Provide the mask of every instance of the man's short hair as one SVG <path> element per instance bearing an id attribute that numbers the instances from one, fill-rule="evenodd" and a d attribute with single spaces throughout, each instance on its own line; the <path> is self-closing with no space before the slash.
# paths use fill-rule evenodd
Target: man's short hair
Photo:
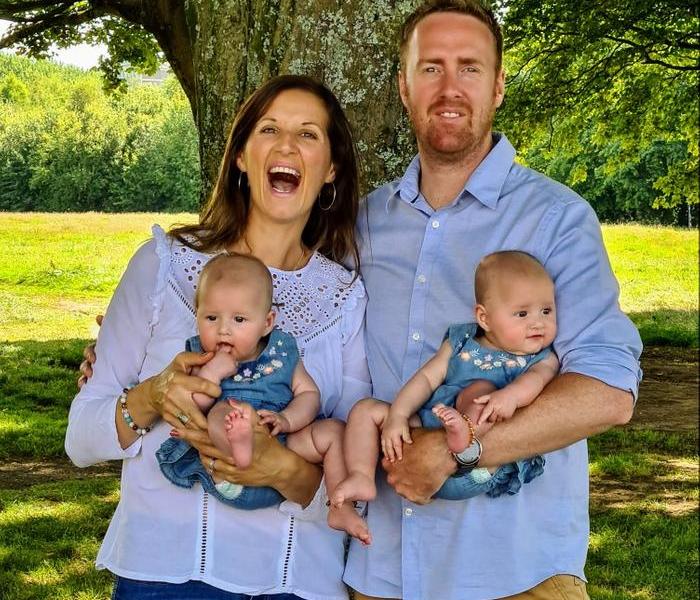
<path id="1" fill-rule="evenodd" d="M 399 50 L 401 69 L 405 70 L 407 48 L 411 36 L 419 22 L 428 16 L 435 13 L 452 12 L 474 17 L 485 24 L 493 35 L 495 41 L 496 61 L 496 72 L 500 71 L 502 65 L 503 49 L 503 39 L 501 29 L 492 10 L 478 0 L 428 0 L 421 5 L 407 17 L 402 26 Z"/>

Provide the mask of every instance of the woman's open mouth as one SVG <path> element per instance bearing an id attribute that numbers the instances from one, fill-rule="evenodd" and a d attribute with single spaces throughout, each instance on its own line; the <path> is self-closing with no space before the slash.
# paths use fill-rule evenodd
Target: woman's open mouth
<path id="1" fill-rule="evenodd" d="M 285 166 L 272 166 L 267 173 L 270 185 L 274 191 L 281 193 L 293 193 L 298 187 L 301 180 L 301 173 L 293 168 Z"/>

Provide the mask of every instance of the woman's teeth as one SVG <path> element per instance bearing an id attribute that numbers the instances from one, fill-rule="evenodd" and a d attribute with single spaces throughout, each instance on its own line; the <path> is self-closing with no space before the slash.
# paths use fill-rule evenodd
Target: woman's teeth
<path id="1" fill-rule="evenodd" d="M 286 193 L 290 192 L 297 188 L 299 184 L 301 176 L 300 172 L 290 167 L 274 166 L 268 172 L 268 177 L 271 187 L 276 191 Z"/>

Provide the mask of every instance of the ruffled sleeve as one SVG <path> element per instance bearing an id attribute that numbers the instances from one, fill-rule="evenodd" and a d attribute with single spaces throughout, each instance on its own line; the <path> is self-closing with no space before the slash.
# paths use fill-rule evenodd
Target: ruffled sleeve
<path id="1" fill-rule="evenodd" d="M 341 329 L 343 376 L 341 398 L 332 411 L 332 416 L 345 421 L 353 405 L 362 398 L 371 396 L 372 389 L 366 356 L 364 321 L 365 310 L 367 302 L 364 285 L 358 277 L 352 284 L 349 295 L 343 305 L 341 319 Z"/>
<path id="2" fill-rule="evenodd" d="M 134 457 L 141 449 L 140 437 L 128 448 L 122 449 L 117 436 L 115 417 L 116 413 L 116 399 L 122 390 L 138 383 L 140 374 L 153 326 L 157 323 L 166 283 L 169 255 L 163 251 L 164 234 L 162 240 L 154 227 L 154 238 L 139 248 L 130 261 L 116 289 L 105 314 L 96 345 L 97 359 L 93 368 L 93 375 L 71 403 L 65 442 L 66 453 L 77 466 L 84 467 L 101 461 Z"/>
<path id="3" fill-rule="evenodd" d="M 155 251 L 159 261 L 157 275 L 155 281 L 155 287 L 150 297 L 152 310 L 150 323 L 151 329 L 158 323 L 167 284 L 167 279 L 171 264 L 170 258 L 172 251 L 172 239 L 167 237 L 166 233 L 159 225 L 155 224 L 152 228 L 152 233 L 155 244 Z"/>

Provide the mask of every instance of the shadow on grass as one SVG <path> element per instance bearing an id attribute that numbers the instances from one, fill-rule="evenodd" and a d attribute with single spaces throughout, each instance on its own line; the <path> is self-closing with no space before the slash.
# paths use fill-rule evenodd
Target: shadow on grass
<path id="1" fill-rule="evenodd" d="M 589 591 L 592 600 L 686 600 L 697 596 L 698 558 L 698 518 L 697 431 L 668 433 L 658 431 L 617 428 L 589 440 L 591 471 L 591 535 L 586 572 L 590 582 Z"/>
<path id="2" fill-rule="evenodd" d="M 113 477 L 96 480 L 68 481 L 38 485 L 22 490 L 0 491 L 0 501 L 3 505 L 0 521 L 0 571 L 4 574 L 0 579 L 0 598 L 11 600 L 37 599 L 108 598 L 112 575 L 94 570 L 94 559 L 116 505 L 118 494 L 118 479 Z"/>
<path id="3" fill-rule="evenodd" d="M 63 441 L 70 404 L 77 391 L 77 370 L 82 358 L 82 350 L 87 341 L 82 339 L 39 342 L 31 341 L 4 342 L 0 348 L 0 458 L 15 457 L 57 457 L 63 455 Z"/>
<path id="4" fill-rule="evenodd" d="M 639 331 L 645 346 L 672 346 L 697 348 L 699 344 L 698 312 L 691 310 L 660 309 L 652 311 L 635 312 L 627 313 Z"/>

